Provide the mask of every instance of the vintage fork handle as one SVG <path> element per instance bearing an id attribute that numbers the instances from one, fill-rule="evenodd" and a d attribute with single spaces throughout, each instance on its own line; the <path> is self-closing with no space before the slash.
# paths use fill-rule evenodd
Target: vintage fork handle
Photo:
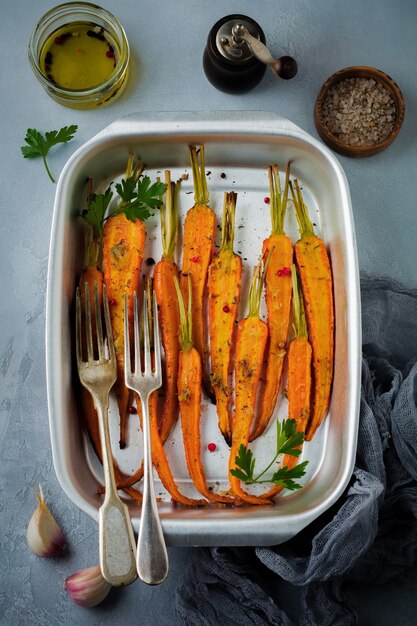
<path id="1" fill-rule="evenodd" d="M 149 395 L 141 399 L 144 446 L 144 483 L 142 507 L 137 548 L 137 571 L 141 580 L 150 585 L 157 585 L 164 581 L 168 573 L 168 555 L 161 524 L 157 508 L 152 471 L 151 447 L 149 421 Z"/>
<path id="2" fill-rule="evenodd" d="M 105 500 L 99 511 L 99 544 L 100 566 L 103 577 L 113 586 L 127 585 L 137 578 L 135 558 L 135 540 L 132 526 L 127 506 L 120 500 L 117 491 L 114 473 L 108 419 L 108 393 L 106 397 L 95 396 L 94 400 L 98 416 L 103 463 L 105 486 Z"/>

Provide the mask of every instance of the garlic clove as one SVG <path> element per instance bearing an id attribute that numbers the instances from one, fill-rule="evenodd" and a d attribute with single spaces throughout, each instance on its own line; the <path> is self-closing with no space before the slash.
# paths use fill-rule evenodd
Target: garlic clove
<path id="1" fill-rule="evenodd" d="M 65 580 L 64 587 L 68 592 L 72 600 L 78 605 L 86 607 L 93 607 L 100 603 L 109 593 L 111 586 L 103 577 L 99 566 L 93 566 L 79 571 L 70 576 Z"/>
<path id="2" fill-rule="evenodd" d="M 27 541 L 30 549 L 37 555 L 41 557 L 48 557 L 55 556 L 63 552 L 66 547 L 66 542 L 63 533 L 48 508 L 45 501 L 41 486 L 39 486 L 39 491 L 36 495 L 38 502 L 38 506 L 34 512 L 28 526 L 27 533 Z"/>

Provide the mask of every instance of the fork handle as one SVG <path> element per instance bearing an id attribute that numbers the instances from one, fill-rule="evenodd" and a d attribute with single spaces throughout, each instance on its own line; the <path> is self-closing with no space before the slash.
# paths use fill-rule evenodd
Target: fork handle
<path id="1" fill-rule="evenodd" d="M 132 526 L 127 506 L 121 500 L 118 494 L 115 480 L 108 420 L 108 397 L 102 397 L 96 396 L 95 401 L 98 417 L 103 463 L 105 486 L 105 500 L 99 511 L 99 544 L 100 566 L 103 577 L 113 586 L 127 585 L 137 578 L 135 558 L 135 540 Z"/>
<path id="2" fill-rule="evenodd" d="M 149 396 L 141 398 L 144 447 L 144 487 L 137 550 L 137 571 L 141 580 L 150 585 L 157 585 L 164 581 L 168 573 L 169 566 L 167 550 L 163 534 L 162 527 L 158 513 L 152 473 L 152 462 L 149 420 Z"/>

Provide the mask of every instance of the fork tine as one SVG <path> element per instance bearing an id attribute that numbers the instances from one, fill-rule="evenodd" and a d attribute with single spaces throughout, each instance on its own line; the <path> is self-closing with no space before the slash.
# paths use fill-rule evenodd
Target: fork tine
<path id="1" fill-rule="evenodd" d="M 91 312 L 90 296 L 88 283 L 86 281 L 85 286 L 85 322 L 86 328 L 87 350 L 87 359 L 89 362 L 94 360 L 93 343 L 92 333 Z"/>
<path id="2" fill-rule="evenodd" d="M 145 376 L 151 374 L 151 366 L 150 343 L 149 331 L 148 310 L 148 304 L 146 295 L 145 293 L 144 300 L 143 314 L 144 336 L 144 372 Z"/>
<path id="3" fill-rule="evenodd" d="M 94 301 L 95 309 L 96 329 L 98 349 L 98 358 L 101 362 L 104 358 L 104 344 L 102 323 L 101 316 L 101 310 L 99 300 L 98 289 L 98 285 L 97 281 L 94 281 Z"/>
<path id="4" fill-rule="evenodd" d="M 77 365 L 80 369 L 83 361 L 82 350 L 82 333 L 81 310 L 81 304 L 79 288 L 77 286 L 76 293 L 76 353 Z"/>
<path id="5" fill-rule="evenodd" d="M 135 357 L 135 375 L 141 375 L 141 368 L 140 345 L 140 329 L 139 325 L 138 304 L 137 295 L 134 291 L 134 335 Z"/>
<path id="6" fill-rule="evenodd" d="M 128 383 L 128 374 L 131 374 L 131 364 L 130 347 L 129 334 L 128 311 L 128 305 L 127 294 L 125 291 L 124 296 L 124 360 L 125 378 L 126 386 Z"/>
<path id="7" fill-rule="evenodd" d="M 116 358 L 114 345 L 112 329 L 110 317 L 109 305 L 107 295 L 107 290 L 105 285 L 103 285 L 103 304 L 106 333 L 110 360 L 114 362 L 116 361 Z"/>
<path id="8" fill-rule="evenodd" d="M 155 291 L 153 293 L 153 302 L 154 340 L 154 357 L 155 355 L 154 364 L 154 372 L 155 378 L 160 379 L 161 373 L 161 362 L 160 339 L 157 303 Z"/>

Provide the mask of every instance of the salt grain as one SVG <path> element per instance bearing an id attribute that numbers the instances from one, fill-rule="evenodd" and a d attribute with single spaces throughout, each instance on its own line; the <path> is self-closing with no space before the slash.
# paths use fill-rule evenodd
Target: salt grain
<path id="1" fill-rule="evenodd" d="M 372 79 L 364 78 L 348 78 L 340 81 L 329 90 L 323 102 L 321 112 L 321 121 L 331 134 L 344 144 L 355 146 L 366 146 L 380 143 L 393 130 L 397 112 L 395 103 L 391 95 L 382 84 Z"/>

